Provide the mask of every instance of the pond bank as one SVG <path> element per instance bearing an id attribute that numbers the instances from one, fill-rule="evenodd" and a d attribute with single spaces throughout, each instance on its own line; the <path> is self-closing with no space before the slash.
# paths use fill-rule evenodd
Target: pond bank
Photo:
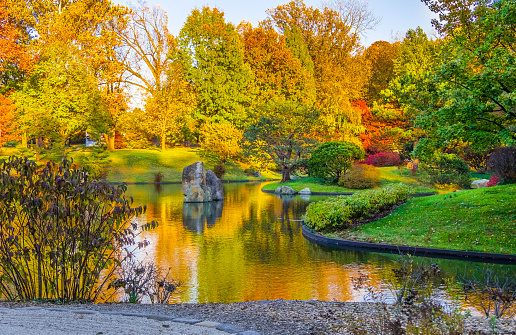
<path id="1" fill-rule="evenodd" d="M 327 247 L 342 249 L 385 253 L 396 254 L 409 254 L 415 256 L 419 256 L 435 258 L 439 258 L 485 262 L 501 264 L 516 264 L 516 255 L 512 255 L 493 253 L 453 250 L 400 245 L 395 245 L 383 243 L 373 243 L 360 241 L 348 240 L 327 237 L 313 232 L 304 225 L 302 228 L 304 237 L 311 242 Z"/>
<path id="2" fill-rule="evenodd" d="M 335 302 L 311 300 L 307 301 L 293 301 L 281 300 L 250 301 L 225 304 L 220 303 L 194 304 L 153 305 L 133 304 L 95 304 L 61 305 L 25 303 L 0 303 L 1 308 L 15 308 L 33 306 L 81 311 L 91 311 L 114 314 L 125 313 L 136 313 L 165 315 L 176 318 L 205 320 L 216 323 L 232 325 L 236 329 L 245 329 L 248 333 L 240 332 L 240 334 L 333 334 L 354 334 L 361 330 L 367 333 L 373 333 L 377 332 L 388 315 L 401 321 L 402 327 L 406 327 L 407 322 L 415 322 L 414 315 L 410 310 L 403 308 L 397 312 L 395 306 L 372 303 L 350 302 Z M 491 334 L 491 325 L 488 319 L 470 316 L 464 320 L 461 333 Z M 516 320 L 512 319 L 498 320 L 494 330 L 498 333 L 507 334 L 516 334 Z M 89 323 L 89 315 L 83 312 L 83 314 L 77 314 L 73 321 L 77 327 L 83 327 Z M 133 316 L 124 325 L 125 333 L 129 334 L 132 324 L 141 322 L 140 318 Z M 29 326 L 34 320 L 27 318 L 23 322 Z M 46 329 L 62 325 L 49 323 Z M 160 329 L 153 329 L 158 332 L 165 329 L 159 324 Z M 4 325 L 0 324 L 0 332 Z M 162 324 L 171 323 L 162 321 Z M 107 331 L 103 334 L 112 334 Z M 227 331 L 231 333 L 239 333 L 232 331 Z"/>

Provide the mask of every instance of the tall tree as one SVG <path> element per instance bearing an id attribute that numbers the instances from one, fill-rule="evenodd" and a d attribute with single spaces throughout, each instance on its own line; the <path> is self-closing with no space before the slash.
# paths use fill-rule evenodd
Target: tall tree
<path id="1" fill-rule="evenodd" d="M 195 95 L 192 85 L 184 80 L 181 65 L 176 62 L 170 65 L 169 72 L 166 83 L 165 82 L 159 91 L 155 91 L 152 96 L 149 96 L 146 106 L 147 120 L 147 124 L 149 133 L 157 135 L 159 137 L 161 145 L 161 150 L 165 151 L 167 136 L 174 133 L 179 133 L 181 128 L 185 123 L 191 114 L 196 101 Z"/>
<path id="2" fill-rule="evenodd" d="M 501 144 L 512 145 L 516 144 L 516 101 L 514 97 L 516 77 L 516 38 L 514 32 L 516 28 L 516 0 L 488 1 L 446 1 L 424 1 L 440 16 L 442 23 L 435 25 L 445 37 L 442 47 L 441 63 L 431 73 L 424 85 L 418 85 L 421 89 L 419 93 L 408 97 L 409 104 L 422 112 L 416 122 L 427 131 L 428 137 L 417 146 L 421 149 L 445 148 L 457 142 L 469 142 L 475 150 L 484 150 Z M 415 84 L 408 80 L 407 84 Z"/>
<path id="3" fill-rule="evenodd" d="M 399 42 L 391 43 L 384 41 L 376 41 L 366 49 L 364 54 L 366 59 L 370 64 L 371 75 L 368 82 L 365 93 L 366 100 L 370 106 L 376 101 L 379 103 L 382 97 L 381 92 L 386 89 L 387 89 L 390 83 L 394 78 L 394 62 L 398 55 Z"/>
<path id="4" fill-rule="evenodd" d="M 151 115 L 144 120 L 153 121 L 145 126 L 149 129 L 156 125 L 157 120 L 164 121 L 152 133 L 160 138 L 162 149 L 165 149 L 166 137 L 163 133 L 163 129 L 170 129 L 173 118 L 169 117 L 172 110 L 164 105 L 168 98 L 166 93 L 176 90 L 182 90 L 181 86 L 175 87 L 169 86 L 179 83 L 175 80 L 169 80 L 168 76 L 172 69 L 169 56 L 174 49 L 175 44 L 173 35 L 168 31 L 168 17 L 162 8 L 158 6 L 149 7 L 145 1 L 139 1 L 137 6 L 131 10 L 127 25 L 123 27 L 118 32 L 123 44 L 120 52 L 122 56 L 120 61 L 125 71 L 122 81 L 131 86 L 134 94 L 139 93 L 147 101 L 148 111 Z M 113 139 L 114 131 L 114 126 L 107 136 Z M 164 127 L 164 123 L 169 125 Z"/>
<path id="5" fill-rule="evenodd" d="M 305 69 L 301 61 L 293 55 L 293 52 L 287 47 L 284 36 L 279 35 L 273 28 L 261 26 L 254 28 L 248 23 L 242 23 L 239 28 L 245 47 L 244 62 L 249 65 L 255 76 L 255 84 L 257 88 L 257 101 L 264 102 L 271 100 L 286 100 L 299 102 L 312 107 L 315 97 L 315 90 L 313 76 L 309 69 Z"/>
<path id="6" fill-rule="evenodd" d="M 17 125 L 15 121 L 15 116 L 13 112 L 15 107 L 13 102 L 8 98 L 0 94 L 0 150 L 4 143 L 8 141 L 18 139 Z"/>
<path id="7" fill-rule="evenodd" d="M 27 44 L 23 37 L 23 31 L 17 26 L 17 22 L 12 11 L 13 9 L 8 0 L 0 0 L 0 40 L 2 41 L 0 44 L 0 94 L 4 94 L 13 89 L 18 85 L 20 80 L 29 69 L 33 60 L 27 46 Z"/>
<path id="8" fill-rule="evenodd" d="M 249 65 L 244 63 L 244 55 L 243 44 L 234 26 L 230 23 L 225 22 L 224 13 L 215 8 L 203 7 L 202 10 L 194 9 L 188 17 L 186 22 L 180 32 L 178 40 L 179 49 L 176 58 L 183 65 L 185 72 L 185 79 L 193 84 L 196 90 L 199 102 L 195 114 L 195 118 L 202 122 L 206 120 L 215 121 L 227 121 L 239 128 L 244 127 L 247 121 L 247 112 L 253 101 L 253 75 Z"/>
<path id="9" fill-rule="evenodd" d="M 351 25 L 344 22 L 339 13 L 328 7 L 321 9 L 306 6 L 301 0 L 296 0 L 268 11 L 268 21 L 282 33 L 289 30 L 299 29 L 314 64 L 314 75 L 316 87 L 316 101 L 315 105 L 321 112 L 324 128 L 319 129 L 319 134 L 335 139 L 356 141 L 355 137 L 362 129 L 360 122 L 360 114 L 351 107 L 350 101 L 358 99 L 360 96 L 367 77 L 367 64 L 361 54 L 358 34 Z"/>
<path id="10" fill-rule="evenodd" d="M 106 105 L 98 92 L 117 74 L 111 65 L 113 56 L 119 44 L 119 40 L 113 28 L 114 25 L 123 24 L 124 11 L 121 7 L 115 6 L 109 1 L 82 0 L 78 1 L 58 1 L 28 0 L 17 2 L 8 0 L 15 8 L 20 21 L 24 24 L 26 34 L 32 37 L 31 46 L 38 54 L 38 60 L 29 79 L 20 91 L 13 95 L 19 108 L 20 124 L 26 130 L 30 130 L 35 136 L 37 132 L 53 137 L 57 142 L 64 142 L 68 136 L 87 127 L 89 118 L 102 112 Z M 45 131 L 41 128 L 43 119 L 47 121 Z"/>
<path id="11" fill-rule="evenodd" d="M 247 128 L 244 133 L 244 149 L 247 156 L 258 155 L 262 155 L 266 159 L 271 160 L 280 166 L 282 171 L 282 182 L 290 180 L 290 173 L 297 160 L 305 154 L 310 152 L 317 143 L 310 135 L 316 125 L 318 114 L 315 110 L 299 103 L 285 102 L 268 102 L 258 107 L 260 117 Z"/>

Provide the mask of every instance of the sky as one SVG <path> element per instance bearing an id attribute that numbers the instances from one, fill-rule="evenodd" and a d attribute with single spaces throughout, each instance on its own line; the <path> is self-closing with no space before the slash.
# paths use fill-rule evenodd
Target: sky
<path id="1" fill-rule="evenodd" d="M 414 29 L 420 26 L 430 38 L 434 35 L 434 30 L 431 25 L 431 19 L 437 17 L 419 0 L 366 0 L 374 15 L 381 18 L 380 24 L 373 30 L 366 33 L 362 40 L 362 44 L 366 47 L 378 40 L 382 40 L 392 42 L 397 35 L 402 37 L 408 29 Z M 161 6 L 168 15 L 170 32 L 176 37 L 192 9 L 205 6 L 216 7 L 224 12 L 226 20 L 236 25 L 245 19 L 254 26 L 267 17 L 266 10 L 288 3 L 290 0 L 263 0 L 259 1 L 251 0 L 189 0 L 185 1 L 173 0 L 146 0 L 149 5 L 155 4 Z M 316 7 L 320 6 L 321 0 L 305 0 L 304 3 L 308 6 Z M 125 5 L 133 4 L 137 1 L 115 0 L 118 4 Z"/>

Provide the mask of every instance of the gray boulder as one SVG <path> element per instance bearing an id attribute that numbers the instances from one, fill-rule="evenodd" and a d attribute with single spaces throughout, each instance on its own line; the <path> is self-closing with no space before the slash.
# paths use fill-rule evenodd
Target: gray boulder
<path id="1" fill-rule="evenodd" d="M 213 201 L 223 200 L 224 196 L 223 186 L 221 181 L 215 174 L 212 170 L 208 170 L 206 173 L 206 186 L 210 188 L 212 196 Z"/>
<path id="2" fill-rule="evenodd" d="M 311 195 L 311 190 L 309 188 L 305 188 L 298 192 L 298 194 L 303 195 Z"/>
<path id="3" fill-rule="evenodd" d="M 296 194 L 296 191 L 293 189 L 287 186 L 279 186 L 274 192 L 275 194 L 284 195 L 292 195 Z"/>
<path id="4" fill-rule="evenodd" d="M 203 186 L 206 185 L 206 177 L 205 170 L 203 162 L 199 161 L 188 166 L 183 169 L 182 180 L 182 187 L 183 195 L 187 196 L 187 193 L 190 188 L 195 185 L 199 185 Z"/>
<path id="5" fill-rule="evenodd" d="M 205 185 L 199 185 L 198 184 L 191 186 L 187 191 L 184 200 L 185 203 L 195 203 L 208 202 L 213 201 L 211 191 L 211 189 Z"/>
<path id="6" fill-rule="evenodd" d="M 487 183 L 490 181 L 486 179 L 480 179 L 478 180 L 474 180 L 471 185 L 471 188 L 474 189 L 484 188 L 487 187 Z"/>

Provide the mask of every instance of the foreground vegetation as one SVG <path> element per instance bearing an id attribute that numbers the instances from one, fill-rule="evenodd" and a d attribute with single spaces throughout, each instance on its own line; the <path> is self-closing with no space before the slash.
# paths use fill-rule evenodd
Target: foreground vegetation
<path id="1" fill-rule="evenodd" d="M 108 182 L 155 182 L 157 177 L 163 182 L 181 182 L 183 168 L 197 161 L 203 161 L 208 169 L 212 169 L 216 163 L 207 157 L 203 156 L 200 149 L 180 147 L 161 151 L 154 149 L 126 149 L 99 152 L 92 149 L 80 146 L 64 150 L 66 155 L 80 165 L 85 166 L 90 166 L 105 176 Z M 225 165 L 226 172 L 223 176 L 223 180 L 270 179 L 276 179 L 279 175 L 272 172 L 266 172 L 259 178 L 248 176 L 245 171 L 249 167 L 238 162 L 228 161 Z M 5 160 L 11 155 L 25 156 L 33 160 L 37 159 L 35 151 L 26 149 L 3 148 L 0 154 L 0 160 Z M 47 151 L 42 151 L 39 158 L 38 164 L 43 164 L 49 161 L 59 162 L 63 152 Z"/>
<path id="2" fill-rule="evenodd" d="M 413 198 L 386 217 L 351 230 L 341 230 L 335 233 L 325 235 L 331 237 L 389 244 L 485 252 L 509 254 L 516 254 L 516 209 L 513 204 L 516 196 L 516 184 L 492 187 L 476 190 L 467 190 L 421 198 Z"/>

